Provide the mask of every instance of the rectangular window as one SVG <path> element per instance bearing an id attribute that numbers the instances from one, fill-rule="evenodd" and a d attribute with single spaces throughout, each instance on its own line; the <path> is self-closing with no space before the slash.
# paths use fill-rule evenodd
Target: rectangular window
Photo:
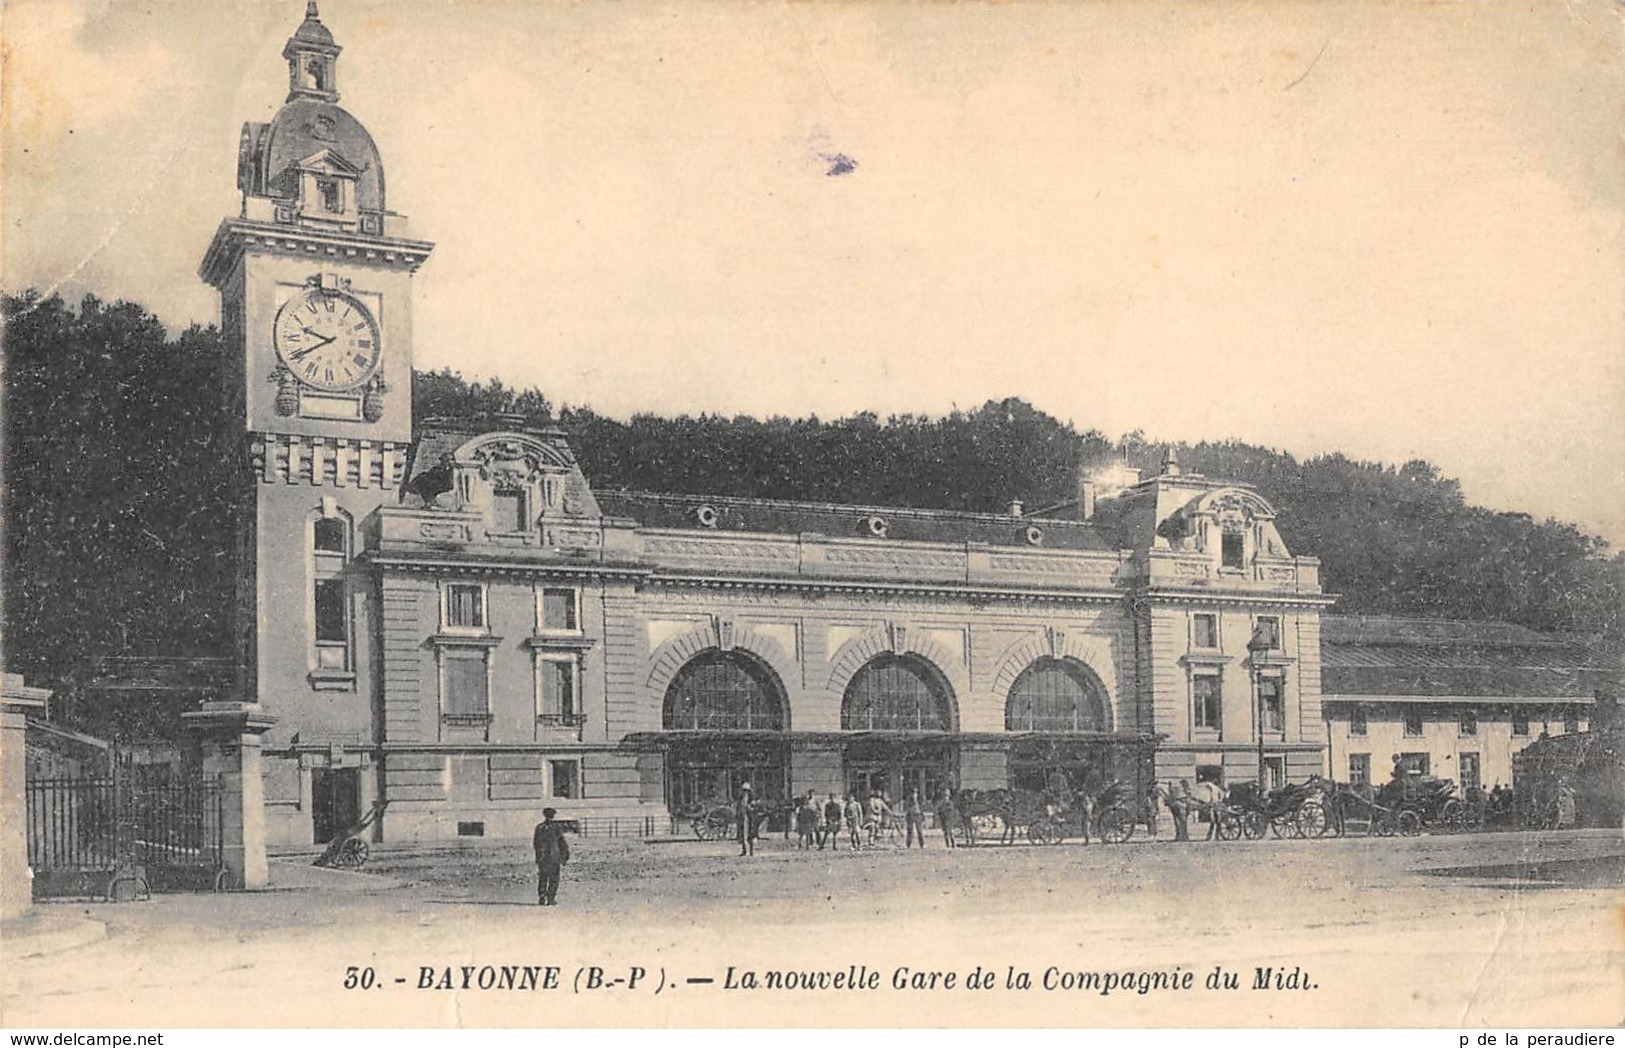
<path id="1" fill-rule="evenodd" d="M 1403 734 L 1407 737 L 1420 737 L 1423 733 L 1423 714 L 1419 711 L 1407 711 L 1404 713 Z"/>
<path id="2" fill-rule="evenodd" d="M 558 798 L 578 798 L 580 794 L 580 776 L 579 763 L 572 760 L 549 760 L 549 766 L 552 789 L 551 796 Z"/>
<path id="3" fill-rule="evenodd" d="M 1278 790 L 1286 785 L 1286 779 L 1285 758 L 1280 756 L 1274 756 L 1265 758 L 1266 778 L 1267 789 Z"/>
<path id="4" fill-rule="evenodd" d="M 1481 769 L 1480 754 L 1476 752 L 1463 752 L 1458 755 L 1458 771 L 1461 789 L 1465 791 L 1481 787 Z"/>
<path id="5" fill-rule="evenodd" d="M 318 181 L 318 186 L 324 210 L 331 213 L 343 213 L 342 190 L 337 181 L 323 179 Z"/>
<path id="6" fill-rule="evenodd" d="M 1284 681 L 1278 677 L 1261 677 L 1258 682 L 1260 704 L 1262 712 L 1263 730 L 1274 733 L 1284 732 Z"/>
<path id="7" fill-rule="evenodd" d="M 1459 735 L 1465 737 L 1476 736 L 1478 732 L 1478 719 L 1477 712 L 1473 710 L 1466 710 L 1461 713 L 1458 722 Z"/>
<path id="8" fill-rule="evenodd" d="M 1349 758 L 1349 782 L 1354 785 L 1370 784 L 1370 753 L 1350 753 Z"/>
<path id="9" fill-rule="evenodd" d="M 518 491 L 510 492 L 498 491 L 492 495 L 492 529 L 499 532 L 524 532 L 530 530 L 530 523 L 527 512 L 525 493 Z"/>
<path id="10" fill-rule="evenodd" d="M 1194 649 L 1213 650 L 1219 647 L 1216 616 L 1212 614 L 1195 614 L 1193 618 L 1193 627 L 1192 644 Z"/>
<path id="11" fill-rule="evenodd" d="M 465 583 L 447 583 L 444 593 L 443 623 L 444 629 L 468 631 L 484 630 L 486 626 L 486 591 L 484 585 Z"/>
<path id="12" fill-rule="evenodd" d="M 1272 616 L 1261 616 L 1256 619 L 1255 630 L 1255 635 L 1259 643 L 1271 650 L 1277 650 L 1282 647 L 1280 618 Z"/>
<path id="13" fill-rule="evenodd" d="M 444 651 L 441 660 L 442 692 L 442 711 L 448 723 L 484 724 L 488 719 L 487 661 L 483 652 Z"/>
<path id="14" fill-rule="evenodd" d="M 313 550 L 318 553 L 345 554 L 347 551 L 348 529 L 344 521 L 338 518 L 323 518 L 315 521 L 313 525 Z"/>
<path id="15" fill-rule="evenodd" d="M 1430 774 L 1431 762 L 1430 754 L 1423 752 L 1408 752 L 1400 754 L 1399 766 L 1402 771 L 1411 772 L 1425 776 Z"/>
<path id="16" fill-rule="evenodd" d="M 346 671 L 349 667 L 349 629 L 346 584 L 339 578 L 320 578 L 314 581 L 313 599 L 316 669 L 323 671 Z"/>
<path id="17" fill-rule="evenodd" d="M 314 602 L 316 639 L 318 643 L 345 643 L 348 639 L 346 616 L 345 583 L 339 579 L 317 579 L 314 585 Z"/>
<path id="18" fill-rule="evenodd" d="M 1511 733 L 1515 736 L 1528 736 L 1530 731 L 1529 724 L 1529 718 L 1528 713 L 1520 710 L 1513 713 Z"/>
<path id="19" fill-rule="evenodd" d="M 1354 736 L 1366 736 L 1368 732 L 1368 711 L 1364 706 L 1356 705 L 1350 710 L 1350 734 Z"/>
<path id="20" fill-rule="evenodd" d="M 540 675 L 539 698 L 539 716 L 546 722 L 566 725 L 576 723 L 578 711 L 578 666 L 574 656 L 566 658 L 549 657 L 538 660 L 538 671 Z"/>
<path id="21" fill-rule="evenodd" d="M 540 618 L 542 631 L 560 633 L 576 633 L 580 631 L 578 602 L 578 591 L 570 588 L 544 588 L 541 594 Z"/>
<path id="22" fill-rule="evenodd" d="M 1226 532 L 1221 536 L 1221 568 L 1239 570 L 1245 567 L 1244 548 L 1244 536 L 1239 533 Z"/>
<path id="23" fill-rule="evenodd" d="M 1221 679 L 1218 675 L 1200 675 L 1192 678 L 1193 710 L 1193 726 L 1201 730 L 1218 731 L 1222 730 L 1222 702 Z"/>

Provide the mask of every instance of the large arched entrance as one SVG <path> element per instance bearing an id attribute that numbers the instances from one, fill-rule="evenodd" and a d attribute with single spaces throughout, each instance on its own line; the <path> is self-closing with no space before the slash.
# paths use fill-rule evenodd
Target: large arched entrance
<path id="1" fill-rule="evenodd" d="M 1005 709 L 1005 731 L 1028 735 L 1013 744 L 1010 751 L 1010 781 L 1013 788 L 1038 792 L 1048 790 L 1071 793 L 1084 789 L 1096 790 L 1108 779 L 1117 777 L 1128 769 L 1118 768 L 1116 748 L 1103 742 L 1112 729 L 1106 690 L 1094 672 L 1076 659 L 1045 657 L 1030 663 L 1010 686 Z"/>
<path id="2" fill-rule="evenodd" d="M 884 654 L 870 660 L 853 675 L 844 693 L 841 710 L 841 728 L 852 734 L 845 745 L 844 764 L 848 793 L 861 798 L 878 792 L 896 801 L 916 789 L 926 800 L 954 786 L 957 752 L 951 737 L 956 727 L 957 711 L 952 688 L 939 670 L 925 659 L 911 655 Z"/>
<path id="3" fill-rule="evenodd" d="M 742 651 L 711 650 L 698 655 L 680 669 L 666 691 L 661 727 L 673 736 L 667 764 L 667 801 L 673 811 L 727 801 L 737 796 L 743 783 L 749 782 L 757 799 L 771 801 L 787 797 L 789 748 L 783 736 L 788 727 L 786 694 L 776 674 L 762 661 Z"/>

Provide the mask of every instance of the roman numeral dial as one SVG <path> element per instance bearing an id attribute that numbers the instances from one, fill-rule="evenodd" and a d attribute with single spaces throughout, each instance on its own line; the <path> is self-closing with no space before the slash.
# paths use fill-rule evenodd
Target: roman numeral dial
<path id="1" fill-rule="evenodd" d="M 275 348 L 282 362 L 301 383 L 326 391 L 346 391 L 364 384 L 376 373 L 382 356 L 378 325 L 368 310 L 358 299 L 348 293 L 310 288 L 283 304 L 274 323 Z"/>

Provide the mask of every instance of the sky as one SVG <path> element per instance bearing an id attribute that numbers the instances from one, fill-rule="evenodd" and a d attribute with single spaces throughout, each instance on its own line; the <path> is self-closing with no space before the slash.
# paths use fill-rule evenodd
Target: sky
<path id="1" fill-rule="evenodd" d="M 1174 3 L 553 3 L 323 1 L 322 17 L 343 47 L 337 86 L 383 150 L 389 206 L 438 247 L 416 279 L 415 364 L 542 389 L 554 400 L 622 418 L 639 411 L 835 417 L 859 411 L 938 414 L 1014 395 L 1082 428 L 1165 440 L 1244 439 L 1305 457 L 1333 451 L 1396 464 L 1422 457 L 1459 479 L 1470 502 L 1574 522 L 1625 549 L 1625 54 L 1620 7 L 1608 4 Z M 234 164 L 241 123 L 268 120 L 287 94 L 282 45 L 303 17 L 304 1 L 3 2 L 0 285 L 138 300 L 175 327 L 218 320 L 218 298 L 195 274 L 216 225 L 239 210 Z"/>

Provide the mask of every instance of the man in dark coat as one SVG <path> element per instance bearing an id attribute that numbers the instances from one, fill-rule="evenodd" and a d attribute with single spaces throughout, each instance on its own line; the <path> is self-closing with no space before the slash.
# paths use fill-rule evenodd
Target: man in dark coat
<path id="1" fill-rule="evenodd" d="M 741 849 L 740 856 L 754 855 L 754 846 L 757 835 L 758 825 L 757 813 L 751 791 L 751 785 L 747 782 L 742 785 L 736 809 L 736 829 Z"/>
<path id="2" fill-rule="evenodd" d="M 538 869 L 538 904 L 546 906 L 556 905 L 556 896 L 558 891 L 562 866 L 569 861 L 570 853 L 562 825 L 554 821 L 556 810 L 550 807 L 543 810 L 543 821 L 535 827 L 533 839 L 535 858 Z"/>

